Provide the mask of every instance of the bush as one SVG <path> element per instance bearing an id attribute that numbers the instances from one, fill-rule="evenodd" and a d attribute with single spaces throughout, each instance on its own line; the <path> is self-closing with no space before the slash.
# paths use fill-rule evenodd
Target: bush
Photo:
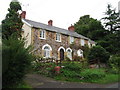
<path id="1" fill-rule="evenodd" d="M 91 65 L 91 62 L 96 63 L 107 63 L 107 62 L 109 58 L 109 54 L 103 47 L 99 46 L 95 46 L 91 48 L 89 53 L 88 56 L 88 60 Z"/>
<path id="2" fill-rule="evenodd" d="M 24 40 L 20 39 L 21 40 L 15 39 L 16 38 L 12 36 L 7 40 L 3 40 L 2 56 L 3 66 L 2 65 L 3 69 L 2 67 L 3 71 L 2 76 L 3 81 L 2 79 L 3 88 L 6 87 L 11 87 L 17 84 L 22 81 L 22 80 L 27 72 L 29 67 L 30 67 L 32 59 L 32 54 L 30 54 L 30 49 L 31 51 L 30 47 L 26 48 L 23 46 L 25 45 Z"/>
<path id="3" fill-rule="evenodd" d="M 119 74 L 118 73 L 120 69 L 120 65 L 119 67 L 120 61 L 120 56 L 114 55 L 112 56 L 111 56 L 108 62 L 109 65 L 111 70 L 109 70 L 113 73 Z"/>
<path id="4" fill-rule="evenodd" d="M 78 78 L 81 71 L 81 65 L 77 63 L 64 63 L 63 66 L 64 64 L 64 68 L 61 69 L 61 74 L 60 75 L 67 78 L 74 78 L 72 77 Z"/>
<path id="5" fill-rule="evenodd" d="M 52 77 L 53 74 L 54 76 L 54 67 L 57 65 L 54 63 L 46 63 L 40 62 L 36 62 L 31 66 L 33 67 L 33 71 L 39 74 L 40 74 Z"/>
<path id="6" fill-rule="evenodd" d="M 103 70 L 99 69 L 86 69 L 80 73 L 80 75 L 83 79 L 88 81 L 89 80 L 90 81 L 103 78 L 104 76 L 105 78 L 105 72 Z"/>

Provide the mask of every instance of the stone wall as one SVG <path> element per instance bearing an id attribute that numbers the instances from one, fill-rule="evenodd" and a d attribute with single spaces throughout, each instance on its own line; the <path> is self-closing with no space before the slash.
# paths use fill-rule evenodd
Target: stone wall
<path id="1" fill-rule="evenodd" d="M 42 48 L 45 44 L 49 44 L 52 48 L 52 50 L 51 55 L 58 59 L 59 59 L 59 54 L 58 50 L 62 45 L 65 49 L 66 50 L 68 48 L 70 48 L 69 37 L 70 36 L 61 34 L 61 42 L 57 42 L 55 39 L 56 37 L 56 33 L 55 32 L 47 31 L 46 32 L 46 39 L 40 39 L 40 29 L 34 28 L 32 30 L 33 35 L 32 33 L 33 37 L 32 40 L 35 51 L 35 54 L 42 56 L 43 55 L 42 51 L 43 53 Z M 75 40 L 75 44 L 78 45 L 80 45 L 80 39 L 78 38 L 73 39 Z M 73 49 L 75 55 L 76 53 L 77 55 L 77 50 Z M 66 53 L 65 54 L 66 56 Z"/>

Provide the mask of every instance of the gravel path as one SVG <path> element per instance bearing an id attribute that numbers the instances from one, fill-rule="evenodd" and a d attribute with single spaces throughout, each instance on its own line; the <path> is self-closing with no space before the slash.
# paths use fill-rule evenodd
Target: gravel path
<path id="1" fill-rule="evenodd" d="M 47 77 L 41 75 L 35 74 L 27 74 L 25 80 L 28 84 L 29 84 L 34 88 L 118 88 L 118 87 L 120 84 L 120 82 L 118 86 L 118 83 L 110 84 L 103 84 L 105 85 L 101 84 L 97 84 L 85 83 L 71 82 L 57 81 Z"/>

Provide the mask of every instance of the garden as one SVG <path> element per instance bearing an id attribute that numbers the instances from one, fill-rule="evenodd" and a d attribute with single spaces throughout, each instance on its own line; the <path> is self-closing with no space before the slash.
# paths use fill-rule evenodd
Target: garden
<path id="1" fill-rule="evenodd" d="M 106 66 L 105 66 L 101 64 L 100 63 L 100 67 L 97 66 L 99 66 L 98 64 L 90 65 L 87 60 L 81 61 L 69 61 L 65 60 L 60 63 L 52 62 L 45 62 L 37 61 L 33 63 L 32 64 L 33 72 L 39 74 L 44 75 L 48 77 L 54 78 L 56 80 L 65 81 L 74 82 L 78 82 L 93 83 L 106 84 L 111 83 L 118 82 L 120 81 L 118 77 L 119 77 L 119 70 L 118 72 L 119 68 L 118 63 L 119 63 L 120 57 L 118 56 L 111 56 L 108 61 Z"/>

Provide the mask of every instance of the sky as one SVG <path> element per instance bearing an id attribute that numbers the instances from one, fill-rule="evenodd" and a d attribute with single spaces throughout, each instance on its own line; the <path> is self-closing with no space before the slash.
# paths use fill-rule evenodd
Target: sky
<path id="1" fill-rule="evenodd" d="M 18 0 L 21 4 L 23 12 L 24 11 L 26 11 L 26 19 L 27 19 L 43 23 L 47 24 L 50 19 L 53 20 L 53 26 L 59 27 L 61 28 L 68 29 L 68 27 L 72 24 L 76 23 L 78 21 L 80 17 L 85 15 L 89 15 L 93 18 L 99 20 L 105 16 L 104 13 L 105 12 L 107 8 L 107 4 L 111 4 L 114 9 L 115 7 L 117 11 L 118 9 L 118 3 L 120 0 Z M 7 9 L 9 8 L 9 3 L 10 5 L 11 0 L 1 0 L 0 3 L 0 22 L 4 19 L 5 19 L 6 14 L 8 13 Z"/>

